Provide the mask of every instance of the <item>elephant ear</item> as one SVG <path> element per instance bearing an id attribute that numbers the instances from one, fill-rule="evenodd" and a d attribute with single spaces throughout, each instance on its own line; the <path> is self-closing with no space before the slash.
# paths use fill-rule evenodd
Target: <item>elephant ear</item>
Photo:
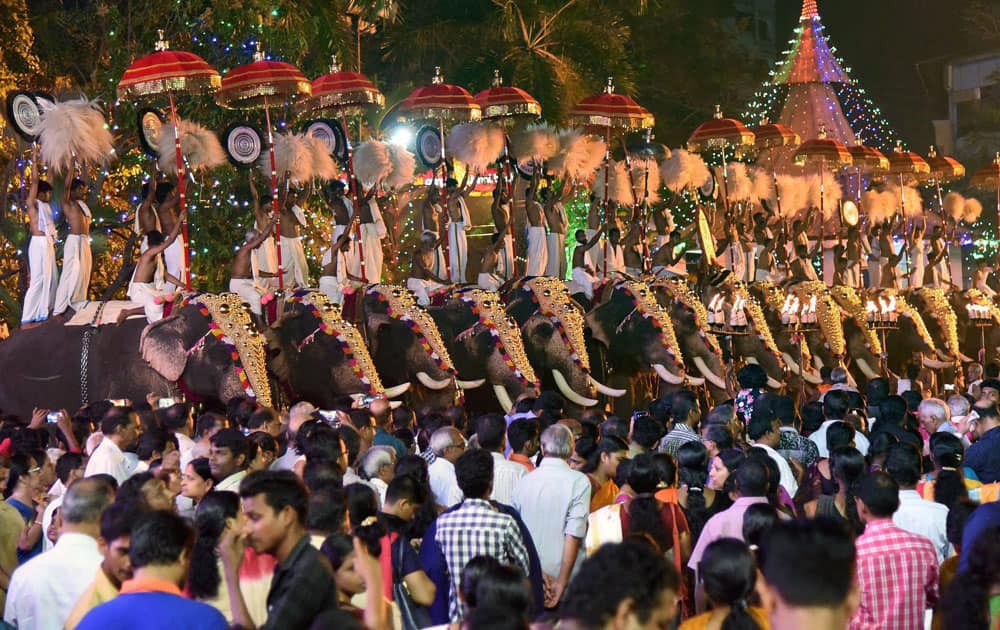
<path id="1" fill-rule="evenodd" d="M 586 313 L 585 318 L 585 322 L 590 331 L 593 339 L 601 343 L 606 347 L 610 347 L 611 343 L 611 335 L 601 317 L 601 311 L 605 309 L 601 305 Z"/>
<path id="2" fill-rule="evenodd" d="M 183 318 L 179 315 L 173 315 L 148 325 L 144 329 L 140 338 L 140 353 L 143 359 L 157 372 L 170 381 L 175 381 L 179 380 L 186 367 L 188 357 L 185 336 L 187 326 Z"/>

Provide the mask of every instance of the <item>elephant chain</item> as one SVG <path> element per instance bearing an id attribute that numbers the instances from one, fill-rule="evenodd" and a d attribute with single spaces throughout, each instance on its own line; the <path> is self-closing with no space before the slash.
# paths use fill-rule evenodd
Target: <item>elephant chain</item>
<path id="1" fill-rule="evenodd" d="M 89 353 L 90 342 L 94 329 L 89 327 L 83 334 L 82 343 L 80 365 L 80 382 L 81 406 L 86 406 L 89 402 L 89 386 L 88 381 Z"/>

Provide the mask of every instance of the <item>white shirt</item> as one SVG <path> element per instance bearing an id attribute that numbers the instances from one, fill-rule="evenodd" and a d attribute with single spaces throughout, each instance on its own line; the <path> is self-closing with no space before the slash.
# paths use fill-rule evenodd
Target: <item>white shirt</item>
<path id="1" fill-rule="evenodd" d="M 49 551 L 54 547 L 54 543 L 50 540 L 47 534 L 53 520 L 56 509 L 60 507 L 63 499 L 62 494 L 48 503 L 43 513 L 42 524 L 42 532 L 43 552 Z"/>
<path id="2" fill-rule="evenodd" d="M 188 463 L 193 459 L 192 454 L 192 450 L 196 443 L 188 436 L 182 433 L 176 432 L 174 435 L 178 443 L 178 450 L 180 454 L 180 467 L 182 472 L 186 468 Z"/>
<path id="3" fill-rule="evenodd" d="M 369 480 L 369 484 L 375 489 L 379 502 L 380 509 L 385 503 L 386 495 L 388 484 L 381 479 L 376 477 Z"/>
<path id="4" fill-rule="evenodd" d="M 537 468 L 523 477 L 515 488 L 512 505 L 519 513 L 529 532 L 538 552 L 542 571 L 554 577 L 560 575 L 565 536 L 570 535 L 581 539 L 580 551 L 574 569 L 578 568 L 585 555 L 585 546 L 582 541 L 586 534 L 591 494 L 591 485 L 587 476 L 580 472 L 570 469 L 566 460 L 546 456 Z"/>
<path id="5" fill-rule="evenodd" d="M 775 461 L 778 467 L 780 475 L 779 483 L 786 491 L 789 497 L 794 497 L 798 488 L 793 471 L 785 458 L 770 446 L 760 443 L 754 443 L 753 446 L 765 450 L 770 458 Z"/>
<path id="6" fill-rule="evenodd" d="M 29 630 L 61 630 L 73 607 L 90 585 L 103 559 L 95 539 L 87 535 L 76 533 L 64 533 L 51 551 L 38 555 L 16 569 L 12 577 L 7 595 L 4 620 L 17 627 Z"/>
<path id="7" fill-rule="evenodd" d="M 213 489 L 217 491 L 229 491 L 238 493 L 240 484 L 245 477 L 247 473 L 244 469 L 228 476 L 217 484 Z"/>
<path id="8" fill-rule="evenodd" d="M 827 420 L 821 425 L 819 429 L 810 435 L 809 439 L 813 441 L 817 446 L 820 458 L 829 458 L 829 450 L 827 446 L 826 435 L 827 428 L 836 422 L 843 422 L 843 420 L 838 420 Z M 854 440 L 856 449 L 863 455 L 867 455 L 869 447 L 869 440 L 860 432 L 856 432 Z"/>
<path id="9" fill-rule="evenodd" d="M 934 546 L 940 563 L 952 553 L 952 547 L 946 536 L 946 522 L 949 509 L 942 504 L 922 498 L 916 490 L 899 490 L 900 508 L 893 514 L 893 523 L 898 527 L 907 531 L 930 539 Z"/>
<path id="10" fill-rule="evenodd" d="M 493 471 L 493 486 L 490 498 L 501 503 L 510 505 L 513 497 L 515 487 L 522 477 L 527 474 L 527 469 L 521 464 L 507 460 L 499 453 L 491 453 L 494 462 Z"/>
<path id="11" fill-rule="evenodd" d="M 432 492 L 436 503 L 447 508 L 461 502 L 464 496 L 458 485 L 453 463 L 442 457 L 438 456 L 429 467 L 429 479 Z"/>
<path id="12" fill-rule="evenodd" d="M 119 447 L 108 437 L 104 437 L 89 459 L 85 471 L 85 478 L 98 474 L 111 474 L 120 485 L 130 476 L 130 464 Z"/>

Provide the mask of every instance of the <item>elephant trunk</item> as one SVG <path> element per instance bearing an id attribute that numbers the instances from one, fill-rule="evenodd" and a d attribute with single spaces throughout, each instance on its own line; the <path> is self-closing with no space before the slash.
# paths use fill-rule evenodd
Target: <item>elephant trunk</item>
<path id="1" fill-rule="evenodd" d="M 557 369 L 553 369 L 552 372 L 555 383 L 561 394 L 571 403 L 583 407 L 590 407 L 594 406 L 599 402 L 595 399 L 586 397 L 574 391 L 570 386 L 563 374 Z"/>
<path id="2" fill-rule="evenodd" d="M 432 378 L 425 372 L 421 371 L 416 373 L 417 379 L 425 388 L 438 391 L 443 390 L 451 386 L 453 382 L 453 380 L 449 378 L 437 380 Z"/>
<path id="3" fill-rule="evenodd" d="M 588 382 L 600 393 L 606 396 L 617 398 L 627 394 L 626 390 L 612 388 L 596 380 L 592 376 L 588 375 Z"/>
<path id="4" fill-rule="evenodd" d="M 726 390 L 727 388 L 724 378 L 711 371 L 701 356 L 694 356 L 692 360 L 695 366 L 706 380 L 707 380 L 714 386 L 720 389 Z"/>

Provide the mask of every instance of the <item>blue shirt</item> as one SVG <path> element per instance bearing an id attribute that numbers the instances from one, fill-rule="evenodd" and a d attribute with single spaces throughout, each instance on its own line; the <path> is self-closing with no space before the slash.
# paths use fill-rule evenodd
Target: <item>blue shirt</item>
<path id="1" fill-rule="evenodd" d="M 977 441 L 968 447 L 964 465 L 973 469 L 981 482 L 985 484 L 1000 481 L 1000 427 L 994 427 L 988 431 Z"/>
<path id="2" fill-rule="evenodd" d="M 8 498 L 7 503 L 13 506 L 19 513 L 25 521 L 26 525 L 32 523 L 35 519 L 37 515 L 34 507 L 27 505 L 14 498 Z M 45 536 L 44 530 L 37 543 L 30 549 L 26 551 L 19 548 L 16 549 L 16 555 L 19 565 L 24 563 L 41 553 Z"/>
<path id="3" fill-rule="evenodd" d="M 138 628 L 145 630 L 175 630 L 181 628 L 188 630 L 226 630 L 230 627 L 224 616 L 217 610 L 207 604 L 190 600 L 175 594 L 163 592 L 136 592 L 120 595 L 110 601 L 95 607 L 83 618 L 76 629 L 81 630 L 132 630 Z"/>
<path id="4" fill-rule="evenodd" d="M 373 445 L 382 446 L 390 446 L 396 451 L 397 459 L 405 456 L 410 453 L 402 441 L 382 428 L 377 426 L 375 434 L 372 443 Z"/>
<path id="5" fill-rule="evenodd" d="M 1000 525 L 1000 501 L 984 504 L 973 510 L 967 521 L 962 533 L 962 544 L 959 568 L 959 574 L 968 571 L 969 556 L 977 537 L 989 528 Z"/>

